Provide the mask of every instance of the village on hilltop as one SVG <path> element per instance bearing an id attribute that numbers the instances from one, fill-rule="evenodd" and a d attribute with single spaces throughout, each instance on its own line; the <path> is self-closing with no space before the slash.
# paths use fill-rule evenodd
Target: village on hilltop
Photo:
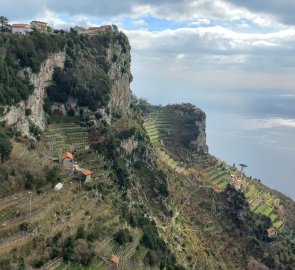
<path id="1" fill-rule="evenodd" d="M 40 32 L 47 33 L 51 31 L 51 28 L 49 27 L 47 22 L 36 21 L 32 21 L 30 24 L 20 23 L 11 25 L 11 30 L 13 34 L 22 35 L 26 35 L 30 34 L 33 30 L 36 30 Z M 72 29 L 76 31 L 77 31 L 78 34 L 97 35 L 96 34 L 107 31 L 111 30 L 114 28 L 110 25 L 101 25 L 103 26 L 85 28 L 77 26 Z"/>

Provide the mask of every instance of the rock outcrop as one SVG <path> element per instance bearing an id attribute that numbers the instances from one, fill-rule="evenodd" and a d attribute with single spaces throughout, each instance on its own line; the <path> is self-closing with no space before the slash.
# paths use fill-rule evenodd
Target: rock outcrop
<path id="1" fill-rule="evenodd" d="M 15 126 L 20 133 L 24 136 L 31 137 L 30 132 L 30 125 L 35 125 L 41 130 L 45 129 L 46 122 L 45 115 L 43 108 L 45 93 L 45 89 L 48 85 L 52 79 L 53 73 L 55 67 L 59 67 L 63 68 L 65 60 L 65 53 L 63 52 L 50 55 L 49 57 L 42 65 L 39 73 L 36 74 L 32 73 L 30 69 L 26 69 L 29 74 L 30 80 L 35 88 L 33 93 L 27 101 L 22 101 L 14 106 L 4 106 L 4 112 L 3 117 L 0 118 L 0 121 L 4 121 L 7 125 L 11 126 Z M 25 114 L 27 109 L 30 109 L 30 113 Z"/>
<path id="2" fill-rule="evenodd" d="M 109 72 L 109 75 L 112 87 L 111 88 L 111 92 L 109 106 L 111 113 L 127 114 L 129 111 L 130 103 L 131 99 L 130 82 L 132 76 L 130 70 L 130 66 L 131 58 L 129 49 L 124 51 L 121 43 L 117 42 L 108 50 L 108 58 L 111 65 Z"/>
<path id="3" fill-rule="evenodd" d="M 174 143 L 178 143 L 181 146 L 188 149 L 194 150 L 198 152 L 208 153 L 208 147 L 206 144 L 206 114 L 200 109 L 191 104 L 182 104 L 178 105 L 172 105 L 166 106 L 172 109 L 175 113 L 175 131 L 173 135 L 173 139 Z"/>

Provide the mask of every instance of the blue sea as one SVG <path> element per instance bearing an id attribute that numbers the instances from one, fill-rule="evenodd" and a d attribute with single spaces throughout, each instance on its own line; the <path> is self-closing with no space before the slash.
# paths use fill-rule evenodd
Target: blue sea
<path id="1" fill-rule="evenodd" d="M 216 90 L 201 90 L 197 88 L 183 88 L 187 90 L 178 90 L 176 85 L 171 86 L 170 90 L 165 90 L 161 89 L 155 84 L 150 84 L 151 88 L 147 91 L 146 88 L 140 89 L 139 84 L 135 83 L 133 90 L 137 96 L 145 98 L 153 104 L 163 104 L 189 102 L 202 109 L 207 114 L 207 144 L 209 147 L 209 152 L 230 164 L 238 164 L 243 163 L 249 166 L 245 169 L 245 173 L 249 176 L 260 179 L 266 185 L 281 192 L 294 199 L 295 199 L 295 91 L 279 90 Z"/>

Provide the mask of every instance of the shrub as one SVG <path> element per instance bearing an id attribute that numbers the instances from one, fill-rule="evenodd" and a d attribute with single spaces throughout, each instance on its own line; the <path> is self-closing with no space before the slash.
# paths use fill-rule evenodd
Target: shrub
<path id="1" fill-rule="evenodd" d="M 19 227 L 20 230 L 26 232 L 29 230 L 29 224 L 26 222 L 22 223 L 21 223 Z"/>
<path id="2" fill-rule="evenodd" d="M 0 151 L 1 161 L 2 163 L 6 160 L 10 158 L 10 156 L 12 149 L 12 145 L 7 135 L 1 132 L 0 133 Z"/>
<path id="3" fill-rule="evenodd" d="M 129 230 L 127 229 L 121 229 L 114 235 L 114 239 L 119 245 L 123 245 L 125 244 L 133 241 L 133 238 Z"/>
<path id="4" fill-rule="evenodd" d="M 29 130 L 32 135 L 36 138 L 39 139 L 41 135 L 42 132 L 41 131 L 39 127 L 33 123 L 30 123 Z"/>
<path id="5" fill-rule="evenodd" d="M 29 108 L 28 107 L 25 111 L 25 115 L 28 116 L 30 116 L 32 113 L 31 109 Z"/>
<path id="6" fill-rule="evenodd" d="M 70 117 L 74 117 L 75 116 L 75 112 L 74 109 L 71 108 L 68 112 L 68 116 Z"/>
<path id="7" fill-rule="evenodd" d="M 166 180 L 165 182 L 160 185 L 159 190 L 160 194 L 165 197 L 168 197 L 169 196 L 168 185 Z"/>
<path id="8" fill-rule="evenodd" d="M 84 227 L 80 226 L 77 228 L 76 237 L 76 239 L 85 239 L 86 237 L 86 233 Z"/>

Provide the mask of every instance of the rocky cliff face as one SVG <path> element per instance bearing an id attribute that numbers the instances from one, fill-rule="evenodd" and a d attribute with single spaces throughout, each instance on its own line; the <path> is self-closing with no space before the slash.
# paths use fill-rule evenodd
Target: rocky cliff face
<path id="1" fill-rule="evenodd" d="M 62 53 L 53 54 L 44 62 L 39 73 L 35 74 L 28 69 L 27 71 L 29 74 L 30 79 L 35 88 L 33 93 L 27 101 L 22 101 L 14 106 L 4 106 L 4 112 L 3 117 L 0 118 L 0 121 L 5 121 L 7 125 L 16 126 L 17 130 L 20 131 L 23 136 L 31 137 L 30 132 L 30 125 L 34 124 L 42 130 L 45 130 L 46 121 L 44 112 L 43 108 L 45 93 L 45 89 L 48 85 L 52 78 L 53 73 L 55 67 L 59 67 L 63 68 L 65 60 L 65 53 L 61 52 Z M 32 110 L 26 116 L 26 110 L 29 111 L 28 109 Z"/>
<path id="2" fill-rule="evenodd" d="M 177 133 L 182 139 L 183 145 L 187 144 L 188 147 L 191 147 L 196 150 L 201 152 L 208 153 L 208 147 L 206 144 L 206 115 L 201 109 L 197 108 L 191 104 L 184 104 L 175 106 L 176 110 L 176 118 L 178 118 L 180 127 Z M 187 139 L 187 142 L 184 140 Z"/>
<path id="3" fill-rule="evenodd" d="M 139 106 L 146 115 L 145 122 L 145 126 L 152 143 L 159 143 L 168 147 L 173 151 L 176 149 L 186 150 L 196 152 L 208 153 L 208 148 L 206 144 L 206 114 L 201 110 L 190 104 L 185 104 L 169 105 L 164 107 L 160 106 L 155 106 L 139 101 Z"/>
<path id="4" fill-rule="evenodd" d="M 109 106 L 111 113 L 127 114 L 129 111 L 131 97 L 130 93 L 130 85 L 131 77 L 130 66 L 131 58 L 129 49 L 124 51 L 122 45 L 117 42 L 108 50 L 108 58 L 111 65 L 109 73 L 111 84 L 112 85 Z"/>

